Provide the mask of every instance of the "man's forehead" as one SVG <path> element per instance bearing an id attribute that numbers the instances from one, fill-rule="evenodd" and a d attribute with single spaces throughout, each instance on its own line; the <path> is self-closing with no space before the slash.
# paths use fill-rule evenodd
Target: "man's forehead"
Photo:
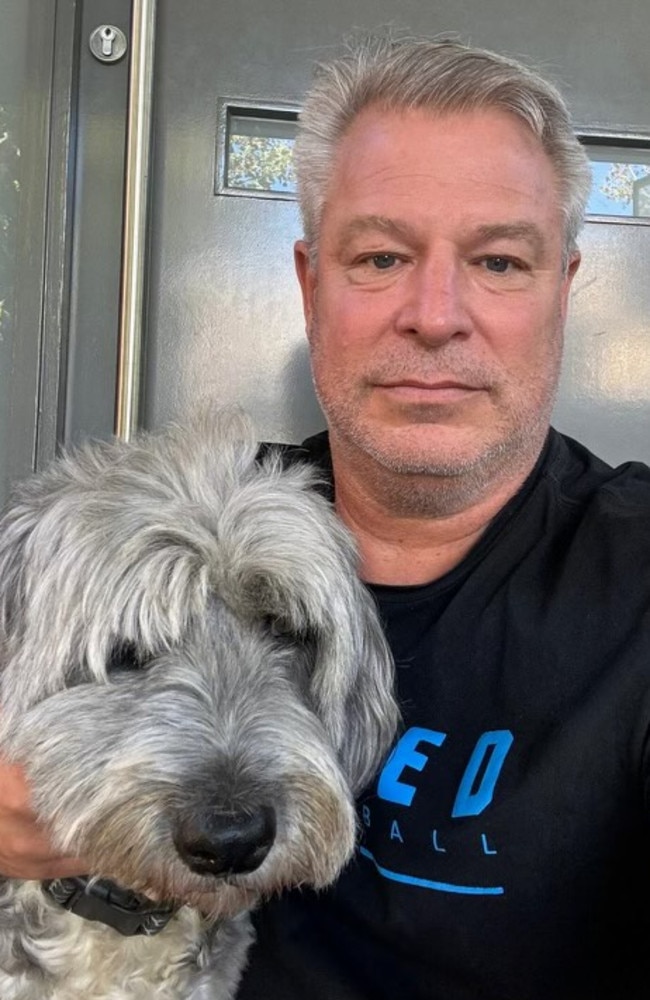
<path id="1" fill-rule="evenodd" d="M 409 183 L 418 184 L 418 172 L 426 179 L 426 174 L 440 172 L 452 181 L 460 175 L 478 185 L 490 169 L 507 176 L 514 171 L 528 176 L 531 172 L 556 175 L 556 168 L 543 143 L 527 123 L 514 113 L 495 107 L 483 107 L 441 113 L 425 108 L 388 109 L 371 106 L 357 113 L 334 148 L 330 171 L 330 184 L 338 181 L 346 186 L 370 179 L 374 174 L 381 182 L 384 172 L 409 177 Z"/>
<path id="2" fill-rule="evenodd" d="M 334 158 L 324 205 L 324 218 L 333 213 L 337 230 L 343 227 L 350 238 L 372 231 L 405 238 L 413 237 L 429 212 L 457 219 L 467 215 L 467 226 L 477 239 L 512 239 L 538 244 L 544 237 L 544 222 L 561 210 L 561 198 L 556 170 L 540 140 L 513 114 L 493 108 L 477 109 L 441 114 L 424 109 L 410 109 L 403 113 L 374 107 L 360 112 L 341 142 Z"/>

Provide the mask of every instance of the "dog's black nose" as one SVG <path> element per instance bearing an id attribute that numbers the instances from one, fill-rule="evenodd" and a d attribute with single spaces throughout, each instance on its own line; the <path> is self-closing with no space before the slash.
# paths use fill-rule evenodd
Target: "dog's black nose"
<path id="1" fill-rule="evenodd" d="M 275 811 L 271 807 L 262 806 L 251 812 L 212 812 L 184 819 L 179 823 L 174 839 L 176 849 L 183 860 L 191 870 L 201 875 L 220 877 L 251 872 L 259 867 L 269 852 L 275 839 L 276 825 Z"/>

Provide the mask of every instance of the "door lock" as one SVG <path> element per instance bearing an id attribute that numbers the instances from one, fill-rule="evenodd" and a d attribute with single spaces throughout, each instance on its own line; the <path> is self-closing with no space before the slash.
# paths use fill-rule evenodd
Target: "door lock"
<path id="1" fill-rule="evenodd" d="M 104 24 L 99 26 L 91 33 L 89 41 L 90 50 L 95 57 L 102 62 L 113 63 L 122 59 L 127 50 L 127 40 L 124 32 L 116 26 Z"/>

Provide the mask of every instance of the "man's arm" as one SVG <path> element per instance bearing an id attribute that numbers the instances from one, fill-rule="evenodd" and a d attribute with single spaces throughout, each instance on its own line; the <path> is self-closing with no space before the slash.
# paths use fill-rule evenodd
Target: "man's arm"
<path id="1" fill-rule="evenodd" d="M 61 877 L 77 874 L 81 874 L 85 871 L 83 863 L 78 859 L 61 855 L 54 851 L 44 830 L 38 823 L 31 806 L 30 791 L 23 770 L 17 765 L 0 761 L 0 876 L 27 879 L 39 879 Z"/>

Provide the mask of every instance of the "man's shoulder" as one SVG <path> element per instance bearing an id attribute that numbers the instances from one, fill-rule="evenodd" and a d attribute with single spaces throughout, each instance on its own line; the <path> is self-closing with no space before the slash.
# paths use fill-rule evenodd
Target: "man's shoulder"
<path id="1" fill-rule="evenodd" d="M 328 499 L 333 500 L 333 473 L 328 431 L 323 431 L 305 439 L 301 444 L 295 444 L 272 442 L 263 442 L 258 446 L 257 458 L 258 462 L 271 453 L 279 454 L 284 467 L 286 468 L 299 463 L 305 463 L 313 466 L 317 475 L 315 483 L 319 491 L 323 493 Z"/>
<path id="2" fill-rule="evenodd" d="M 273 442 L 264 442 L 260 443 L 257 456 L 259 461 L 272 452 L 280 454 L 284 465 L 288 466 L 301 462 L 318 466 L 324 472 L 331 472 L 331 457 L 329 445 L 329 436 L 327 431 L 322 431 L 304 440 L 301 444 Z"/>
<path id="3" fill-rule="evenodd" d="M 558 434 L 544 472 L 548 488 L 541 492 L 546 498 L 539 511 L 538 523 L 547 541 L 547 551 L 555 561 L 553 565 L 561 565 L 573 587 L 579 581 L 585 595 L 597 592 L 629 594 L 631 606 L 641 597 L 645 609 L 650 583 L 650 468 L 642 462 L 631 461 L 615 466 L 607 464 L 576 441 Z"/>
<path id="4" fill-rule="evenodd" d="M 641 461 L 626 461 L 616 466 L 608 464 L 579 442 L 554 430 L 551 435 L 548 456 L 544 470 L 545 477 L 556 484 L 559 497 L 568 504 L 595 505 L 604 511 L 638 514 L 650 519 L 650 467 Z"/>

